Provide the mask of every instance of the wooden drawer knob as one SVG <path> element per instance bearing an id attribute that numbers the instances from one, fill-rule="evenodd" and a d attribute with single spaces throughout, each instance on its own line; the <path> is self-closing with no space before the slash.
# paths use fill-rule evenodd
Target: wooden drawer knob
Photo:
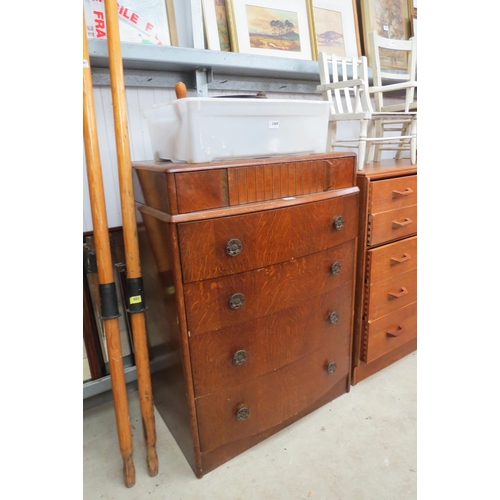
<path id="1" fill-rule="evenodd" d="M 227 255 L 232 256 L 236 256 L 240 254 L 242 250 L 242 242 L 238 239 L 232 239 L 227 242 L 226 247 L 226 251 Z"/>
<path id="2" fill-rule="evenodd" d="M 230 308 L 234 310 L 238 309 L 242 307 L 244 303 L 244 297 L 242 294 L 238 293 L 232 295 L 229 300 L 229 304 Z"/>
<path id="3" fill-rule="evenodd" d="M 402 263 L 411 259 L 410 255 L 406 253 L 400 258 L 391 257 L 390 261 L 391 265 Z"/>
<path id="4" fill-rule="evenodd" d="M 236 418 L 238 421 L 242 421 L 247 419 L 249 416 L 249 408 L 247 407 L 241 407 L 236 413 Z"/>
<path id="5" fill-rule="evenodd" d="M 394 190 L 392 192 L 393 197 L 404 196 L 406 196 L 414 192 L 413 191 L 411 188 L 406 188 L 406 189 L 402 191 Z"/>
<path id="6" fill-rule="evenodd" d="M 334 220 L 334 224 L 333 224 L 335 229 L 338 230 L 342 229 L 344 226 L 344 222 L 345 224 L 344 218 L 341 216 L 337 216 Z"/>
<path id="7" fill-rule="evenodd" d="M 396 229 L 404 227 L 412 223 L 413 222 L 410 218 L 406 218 L 402 221 L 392 221 L 392 229 Z"/>
<path id="8" fill-rule="evenodd" d="M 333 275 L 338 275 L 341 269 L 341 265 L 339 262 L 335 262 L 331 267 L 331 274 Z"/>
<path id="9" fill-rule="evenodd" d="M 394 299 L 399 298 L 409 293 L 407 289 L 405 287 L 401 287 L 400 291 L 398 292 L 390 292 L 388 295 L 390 299 Z"/>
<path id="10" fill-rule="evenodd" d="M 335 312 L 330 313 L 329 317 L 329 321 L 332 325 L 333 324 L 337 323 L 339 319 L 339 315 L 338 313 L 334 311 Z"/>
<path id="11" fill-rule="evenodd" d="M 331 374 L 336 370 L 337 366 L 335 362 L 329 362 L 327 366 L 327 373 L 330 374 Z"/>
<path id="12" fill-rule="evenodd" d="M 247 352 L 244 350 L 239 350 L 234 353 L 233 358 L 233 363 L 236 365 L 242 365 L 247 359 Z"/>
<path id="13" fill-rule="evenodd" d="M 389 331 L 386 332 L 386 336 L 389 337 L 397 337 L 405 333 L 405 329 L 403 326 L 399 325 L 398 326 L 395 330 Z"/>

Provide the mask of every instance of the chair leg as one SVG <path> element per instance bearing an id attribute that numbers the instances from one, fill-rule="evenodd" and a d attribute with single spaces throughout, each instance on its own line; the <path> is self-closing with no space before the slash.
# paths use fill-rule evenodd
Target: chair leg
<path id="1" fill-rule="evenodd" d="M 411 128 L 411 123 L 407 123 L 402 125 L 401 133 L 402 137 L 404 135 L 409 135 L 409 131 Z M 404 150 L 401 149 L 396 151 L 395 159 L 401 159 L 403 155 L 404 151 Z M 399 144 L 399 147 L 403 147 L 406 140 L 402 139 Z M 411 149 L 411 141 L 410 143 L 410 151 Z"/>
<path id="2" fill-rule="evenodd" d="M 366 156 L 365 163 L 369 163 L 374 157 L 374 153 L 375 147 L 376 145 L 374 141 L 366 141 L 368 142 L 367 147 L 367 151 Z M 368 123 L 367 132 L 367 138 L 373 138 L 375 137 L 376 127 L 375 121 L 371 121 Z"/>
<path id="3" fill-rule="evenodd" d="M 367 163 L 366 146 L 367 133 L 369 121 L 367 120 L 360 120 L 360 134 L 359 138 L 358 151 L 357 166 L 358 170 L 363 170 L 364 164 Z"/>
<path id="4" fill-rule="evenodd" d="M 373 161 L 376 162 L 380 162 L 381 158 L 381 143 L 376 142 L 378 143 L 375 143 Z M 377 121 L 375 128 L 375 137 L 380 138 L 384 137 L 383 136 L 383 125 L 381 121 Z"/>
<path id="5" fill-rule="evenodd" d="M 410 155 L 411 163 L 412 165 L 416 164 L 416 160 L 417 138 L 417 120 L 415 119 L 411 121 L 410 128 L 410 133 L 411 137 L 410 142 Z"/>
<path id="6" fill-rule="evenodd" d="M 330 152 L 334 150 L 336 138 L 337 126 L 337 122 L 333 121 L 330 121 L 328 125 L 328 130 L 327 141 L 326 152 Z"/>

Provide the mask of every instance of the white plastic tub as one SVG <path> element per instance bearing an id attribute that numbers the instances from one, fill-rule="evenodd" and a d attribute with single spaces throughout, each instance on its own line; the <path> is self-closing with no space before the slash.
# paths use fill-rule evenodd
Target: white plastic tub
<path id="1" fill-rule="evenodd" d="M 233 158 L 252 158 L 287 155 L 324 153 L 326 149 L 329 108 L 328 102 L 324 101 L 246 98 L 185 98 L 143 109 L 143 115 L 147 121 L 153 151 L 155 159 L 160 159 L 193 163 L 200 163 Z"/>

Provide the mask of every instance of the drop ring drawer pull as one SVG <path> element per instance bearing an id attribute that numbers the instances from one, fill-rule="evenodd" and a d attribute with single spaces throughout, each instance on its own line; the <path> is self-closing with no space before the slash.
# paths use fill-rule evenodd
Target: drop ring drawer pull
<path id="1" fill-rule="evenodd" d="M 406 330 L 405 330 L 404 326 L 398 325 L 396 329 L 391 331 L 387 331 L 386 334 L 387 337 L 397 337 L 405 333 Z"/>
<path id="2" fill-rule="evenodd" d="M 331 274 L 333 275 L 338 275 L 341 269 L 341 265 L 339 262 L 335 262 L 331 267 Z"/>
<path id="3" fill-rule="evenodd" d="M 391 257 L 390 260 L 391 265 L 396 264 L 402 263 L 411 259 L 411 256 L 408 254 L 406 253 L 405 252 L 401 258 Z"/>
<path id="4" fill-rule="evenodd" d="M 394 190 L 392 191 L 393 197 L 402 196 L 406 196 L 414 192 L 413 191 L 411 188 L 406 188 L 406 189 L 402 191 Z"/>
<path id="5" fill-rule="evenodd" d="M 331 374 L 336 370 L 337 366 L 335 362 L 332 362 L 328 363 L 326 370 L 328 374 Z"/>
<path id="6" fill-rule="evenodd" d="M 244 350 L 239 350 L 234 353 L 233 358 L 233 363 L 236 365 L 242 365 L 247 359 L 247 352 Z"/>
<path id="7" fill-rule="evenodd" d="M 344 219 L 342 216 L 338 216 L 336 217 L 335 217 L 333 225 L 336 230 L 339 230 L 343 228 L 345 223 Z"/>
<path id="8" fill-rule="evenodd" d="M 400 292 L 390 292 L 388 295 L 390 299 L 400 298 L 401 297 L 409 293 L 407 289 L 405 287 L 401 287 L 401 288 Z"/>
<path id="9" fill-rule="evenodd" d="M 232 257 L 236 256 L 240 254 L 242 250 L 242 242 L 238 239 L 232 239 L 227 242 L 226 247 L 226 254 Z"/>
<path id="10" fill-rule="evenodd" d="M 249 416 L 249 408 L 247 407 L 241 407 L 236 413 L 236 418 L 238 421 L 242 421 L 247 419 Z"/>
<path id="11" fill-rule="evenodd" d="M 231 296 L 229 300 L 229 304 L 230 308 L 234 310 L 238 309 L 242 307 L 244 303 L 244 297 L 241 293 L 236 293 Z"/>
<path id="12" fill-rule="evenodd" d="M 339 319 L 339 315 L 338 312 L 334 311 L 335 312 L 331 312 L 328 317 L 330 323 L 333 324 L 337 323 Z"/>
<path id="13" fill-rule="evenodd" d="M 410 218 L 406 218 L 402 221 L 392 221 L 392 228 L 394 229 L 404 227 L 412 223 L 413 222 Z"/>

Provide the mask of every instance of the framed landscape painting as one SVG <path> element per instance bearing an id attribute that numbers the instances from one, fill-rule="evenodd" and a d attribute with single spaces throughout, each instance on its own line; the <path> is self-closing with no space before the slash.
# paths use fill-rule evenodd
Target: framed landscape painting
<path id="1" fill-rule="evenodd" d="M 334 54 L 338 57 L 353 58 L 361 55 L 357 12 L 355 0 L 311 0 L 311 5 L 313 36 L 313 53 L 314 59 L 317 59 L 318 52 L 322 51 L 330 55 Z"/>
<path id="2" fill-rule="evenodd" d="M 226 0 L 202 0 L 202 6 L 207 45 L 207 48 L 211 50 L 230 51 L 231 49 L 229 37 L 229 32 L 226 5 Z"/>
<path id="3" fill-rule="evenodd" d="M 239 0 L 226 0 L 229 19 L 229 28 L 232 51 L 250 54 L 263 55 L 312 60 L 312 43 L 308 12 L 308 0 L 255 0 L 251 1 Z"/>

